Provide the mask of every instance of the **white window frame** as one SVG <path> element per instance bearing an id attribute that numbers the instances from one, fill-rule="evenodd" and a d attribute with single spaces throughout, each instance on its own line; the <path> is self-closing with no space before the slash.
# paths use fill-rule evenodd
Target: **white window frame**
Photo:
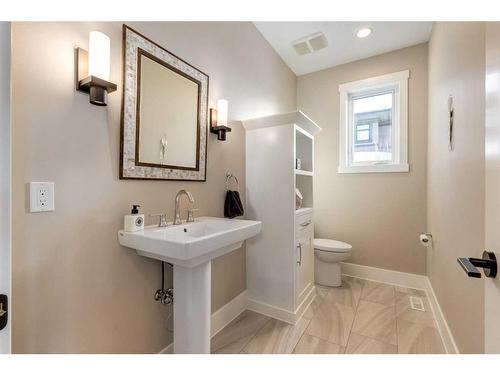
<path id="1" fill-rule="evenodd" d="M 340 103 L 339 144 L 339 162 L 338 173 L 346 173 L 409 172 L 408 155 L 408 80 L 410 76 L 409 70 L 403 71 L 379 76 L 343 84 L 339 85 Z M 381 161 L 356 163 L 351 160 L 352 154 L 350 148 L 352 144 L 351 140 L 353 136 L 352 120 L 351 101 L 351 97 L 366 94 L 373 93 L 392 88 L 394 89 L 393 104 L 392 135 L 393 155 L 393 159 L 387 162 Z"/>

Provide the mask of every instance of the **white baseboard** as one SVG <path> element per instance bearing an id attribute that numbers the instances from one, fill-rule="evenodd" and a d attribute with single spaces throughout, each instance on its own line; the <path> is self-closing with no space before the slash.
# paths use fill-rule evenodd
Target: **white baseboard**
<path id="1" fill-rule="evenodd" d="M 315 298 L 316 296 L 316 288 L 314 282 L 312 282 L 309 287 L 309 290 L 305 293 L 307 293 L 306 296 L 295 312 L 295 316 L 296 316 L 295 322 L 298 322 L 299 320 L 304 314 L 309 306 Z"/>
<path id="2" fill-rule="evenodd" d="M 295 315 L 293 312 L 274 306 L 261 302 L 250 299 L 248 299 L 248 309 L 255 312 L 283 321 L 290 324 L 295 324 Z"/>
<path id="3" fill-rule="evenodd" d="M 213 313 L 211 317 L 211 337 L 214 336 L 240 314 L 247 309 L 247 294 L 246 290 L 245 290 L 226 304 Z"/>
<path id="4" fill-rule="evenodd" d="M 439 304 L 431 283 L 429 278 L 426 277 L 427 286 L 426 290 L 427 294 L 431 307 L 433 311 L 434 317 L 437 324 L 447 353 L 452 354 L 458 354 L 460 353 L 457 346 L 443 313 Z"/>
<path id="5" fill-rule="evenodd" d="M 226 326 L 240 314 L 247 309 L 247 294 L 245 290 L 225 305 L 220 308 L 215 312 L 211 316 L 211 337 L 215 336 L 216 334 Z M 171 343 L 162 350 L 161 350 L 159 354 L 173 354 L 173 343 Z"/>
<path id="6" fill-rule="evenodd" d="M 438 330 L 441 336 L 446 352 L 450 354 L 458 354 L 459 352 L 453 337 L 440 306 L 428 277 L 424 275 L 413 274 L 390 270 L 348 263 L 342 263 L 342 273 L 346 275 L 374 281 L 423 290 L 426 292 Z"/>
<path id="7" fill-rule="evenodd" d="M 311 286 L 306 296 L 303 301 L 295 311 L 291 311 L 274 306 L 258 301 L 248 299 L 248 303 L 247 308 L 252 311 L 259 313 L 284 322 L 291 324 L 296 324 L 298 321 L 300 319 L 316 296 L 315 287 L 312 283 Z"/>
<path id="8" fill-rule="evenodd" d="M 173 354 L 173 342 L 171 343 L 159 352 L 159 354 Z"/>
<path id="9" fill-rule="evenodd" d="M 426 276 L 417 274 L 408 273 L 361 265 L 342 262 L 342 274 L 379 282 L 425 290 L 427 287 Z"/>

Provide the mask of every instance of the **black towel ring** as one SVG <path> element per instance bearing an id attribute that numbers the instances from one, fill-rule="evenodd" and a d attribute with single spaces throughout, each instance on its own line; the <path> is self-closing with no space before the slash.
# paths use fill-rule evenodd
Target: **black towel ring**
<path id="1" fill-rule="evenodd" d="M 239 187 L 239 183 L 237 177 L 232 174 L 233 173 L 227 172 L 226 175 L 225 186 L 226 184 L 226 190 L 229 190 L 229 184 L 231 179 L 235 179 L 234 180 L 236 183 L 236 189 L 237 191 Z"/>

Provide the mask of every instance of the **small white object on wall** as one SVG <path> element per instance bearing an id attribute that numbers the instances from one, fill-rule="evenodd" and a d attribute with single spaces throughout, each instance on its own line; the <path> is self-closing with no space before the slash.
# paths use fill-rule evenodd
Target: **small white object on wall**
<path id="1" fill-rule="evenodd" d="M 52 182 L 30 182 L 30 212 L 46 212 L 55 210 L 54 183 Z"/>
<path id="2" fill-rule="evenodd" d="M 166 134 L 161 138 L 160 143 L 160 160 L 161 158 L 163 163 L 165 158 L 166 160 L 167 144 L 168 146 L 167 138 Z"/>
<path id="3" fill-rule="evenodd" d="M 420 233 L 419 239 L 420 243 L 425 247 L 431 247 L 432 245 L 432 235 L 429 233 L 422 233 L 421 235 Z"/>

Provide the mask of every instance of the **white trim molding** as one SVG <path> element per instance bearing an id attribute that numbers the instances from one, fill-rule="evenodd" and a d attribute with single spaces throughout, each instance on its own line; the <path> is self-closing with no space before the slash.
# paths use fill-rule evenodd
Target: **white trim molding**
<path id="1" fill-rule="evenodd" d="M 300 110 L 287 113 L 273 115 L 250 119 L 242 121 L 242 124 L 246 131 L 262 128 L 295 124 L 299 126 L 313 136 L 323 129 L 318 125 L 304 113 Z"/>
<path id="2" fill-rule="evenodd" d="M 453 336 L 448 324 L 445 318 L 442 310 L 439 304 L 431 283 L 429 278 L 426 277 L 427 286 L 426 290 L 429 302 L 433 311 L 434 317 L 442 337 L 443 343 L 448 354 L 458 354 L 460 353 Z"/>
<path id="3" fill-rule="evenodd" d="M 429 301 L 433 315 L 445 349 L 448 354 L 459 354 L 459 351 L 450 329 L 434 292 L 431 282 L 427 276 L 384 269 L 348 263 L 342 263 L 342 273 L 345 275 L 378 282 L 399 286 L 408 287 L 425 291 Z"/>
<path id="4" fill-rule="evenodd" d="M 300 319 L 305 312 L 316 296 L 315 286 L 312 283 L 309 290 L 307 293 L 307 295 L 302 302 L 295 311 L 291 311 L 287 310 L 261 302 L 250 299 L 248 299 L 248 303 L 247 308 L 252 311 L 259 313 L 284 322 L 295 325 Z"/>
<path id="5" fill-rule="evenodd" d="M 212 314 L 211 319 L 211 337 L 215 336 L 215 335 L 225 327 L 239 315 L 247 309 L 247 294 L 246 290 L 245 290 L 225 305 L 220 308 Z"/>
<path id="6" fill-rule="evenodd" d="M 366 173 L 409 172 L 408 155 L 408 82 L 410 75 L 410 70 L 403 71 L 379 76 L 343 84 L 339 85 L 340 108 L 339 131 L 339 160 L 338 173 Z M 393 90 L 394 95 L 393 100 L 392 146 L 392 153 L 393 157 L 392 161 L 352 162 L 351 141 L 353 134 L 351 125 L 352 119 L 352 113 L 351 102 L 353 96 L 374 94 L 383 90 Z"/>
<path id="7" fill-rule="evenodd" d="M 211 315 L 211 337 L 213 337 L 220 331 L 230 323 L 239 315 L 247 309 L 247 293 L 245 289 L 244 291 L 234 298 Z M 173 346 L 174 348 L 173 342 L 167 346 L 158 353 L 160 354 L 173 354 Z"/>
<path id="8" fill-rule="evenodd" d="M 417 289 L 426 290 L 428 285 L 426 281 L 427 277 L 423 275 L 408 273 L 397 271 L 373 267 L 349 263 L 342 262 L 342 274 L 368 280 L 400 286 L 410 287 Z"/>
<path id="9" fill-rule="evenodd" d="M 173 351 L 173 342 L 169 344 L 165 347 L 165 348 L 161 350 L 158 354 L 174 354 Z"/>

